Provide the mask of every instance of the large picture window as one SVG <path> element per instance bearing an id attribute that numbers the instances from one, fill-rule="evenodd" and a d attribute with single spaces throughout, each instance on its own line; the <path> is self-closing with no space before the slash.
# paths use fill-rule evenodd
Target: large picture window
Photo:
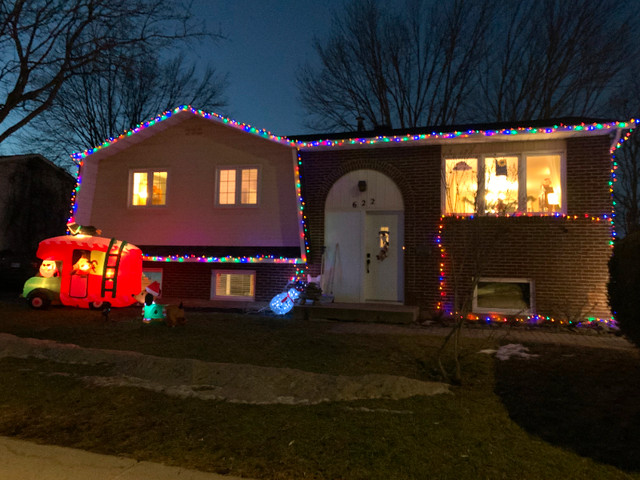
<path id="1" fill-rule="evenodd" d="M 219 168 L 217 174 L 217 190 L 216 203 L 222 206 L 245 205 L 258 205 L 258 194 L 259 170 L 255 167 L 241 167 L 239 168 Z"/>
<path id="2" fill-rule="evenodd" d="M 548 214 L 561 213 L 565 211 L 563 191 L 563 170 L 562 155 L 558 153 L 550 154 L 535 153 L 518 155 L 486 155 L 464 158 L 445 158 L 443 163 L 444 175 L 443 210 L 445 214 L 467 214 L 482 213 L 491 215 L 512 214 L 518 212 L 538 214 Z"/>
<path id="3" fill-rule="evenodd" d="M 132 171 L 130 174 L 130 204 L 133 206 L 161 206 L 166 205 L 167 185 L 168 172 L 164 171 L 143 170 L 145 171 Z"/>

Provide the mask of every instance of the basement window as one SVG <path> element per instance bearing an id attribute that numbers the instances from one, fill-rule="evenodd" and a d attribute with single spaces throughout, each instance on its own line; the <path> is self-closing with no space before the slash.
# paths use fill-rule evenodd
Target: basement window
<path id="1" fill-rule="evenodd" d="M 255 271 L 235 271 L 213 270 L 212 275 L 211 300 L 255 301 Z"/>
<path id="2" fill-rule="evenodd" d="M 473 307 L 473 311 L 477 313 L 495 313 L 516 315 L 519 314 L 529 314 L 533 313 L 533 282 L 528 279 L 481 278 L 478 282 L 474 292 Z"/>

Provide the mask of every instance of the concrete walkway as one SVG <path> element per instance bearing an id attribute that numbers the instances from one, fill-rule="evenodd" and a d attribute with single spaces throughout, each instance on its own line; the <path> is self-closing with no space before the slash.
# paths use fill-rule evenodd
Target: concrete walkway
<path id="1" fill-rule="evenodd" d="M 128 458 L 97 454 L 71 448 L 42 445 L 30 442 L 0 436 L 0 480 L 242 480 L 238 477 L 203 472 L 148 462 L 140 462 Z"/>

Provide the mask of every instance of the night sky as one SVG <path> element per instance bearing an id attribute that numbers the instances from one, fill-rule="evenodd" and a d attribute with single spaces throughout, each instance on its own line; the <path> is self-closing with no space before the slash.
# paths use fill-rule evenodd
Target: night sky
<path id="1" fill-rule="evenodd" d="M 303 124 L 303 112 L 298 100 L 298 91 L 295 84 L 296 69 L 308 61 L 317 61 L 312 46 L 314 36 L 325 37 L 329 30 L 333 11 L 342 4 L 342 0 L 331 0 L 320 2 L 316 0 L 236 0 L 195 0 L 193 6 L 194 12 L 206 22 L 209 32 L 221 32 L 228 38 L 213 44 L 209 42 L 200 47 L 199 54 L 202 62 L 209 62 L 220 72 L 228 72 L 230 76 L 227 90 L 228 106 L 222 113 L 237 121 L 280 135 L 292 135 L 310 132 Z"/>

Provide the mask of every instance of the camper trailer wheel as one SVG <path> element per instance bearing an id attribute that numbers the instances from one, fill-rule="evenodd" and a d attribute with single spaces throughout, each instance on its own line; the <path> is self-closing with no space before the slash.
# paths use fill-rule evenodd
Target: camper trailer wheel
<path id="1" fill-rule="evenodd" d="M 95 310 L 97 310 L 102 309 L 105 304 L 105 302 L 101 301 L 93 301 L 89 303 L 89 305 L 90 309 Z"/>
<path id="2" fill-rule="evenodd" d="M 33 291 L 29 294 L 27 299 L 30 306 L 34 309 L 46 309 L 50 305 L 51 301 L 47 293 L 40 289 L 38 289 Z"/>

